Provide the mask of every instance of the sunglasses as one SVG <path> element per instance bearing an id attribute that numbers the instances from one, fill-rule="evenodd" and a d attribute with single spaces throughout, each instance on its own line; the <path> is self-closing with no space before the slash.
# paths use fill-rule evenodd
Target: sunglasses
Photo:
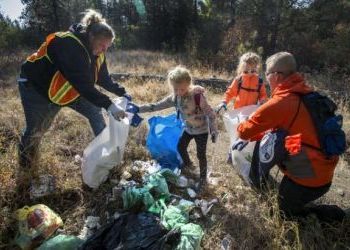
<path id="1" fill-rule="evenodd" d="M 247 70 L 242 72 L 246 74 L 251 73 L 255 73 L 258 71 L 254 69 L 250 70 Z"/>
<path id="2" fill-rule="evenodd" d="M 271 74 L 283 74 L 283 72 L 266 72 L 265 75 L 268 76 Z"/>

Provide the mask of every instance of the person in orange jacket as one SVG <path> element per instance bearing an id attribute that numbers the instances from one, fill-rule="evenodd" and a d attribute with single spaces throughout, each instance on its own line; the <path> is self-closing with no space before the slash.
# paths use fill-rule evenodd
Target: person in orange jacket
<path id="1" fill-rule="evenodd" d="M 255 53 L 251 52 L 247 52 L 240 57 L 239 64 L 236 71 L 237 75 L 232 82 L 225 93 L 225 97 L 223 101 L 218 105 L 216 109 L 217 113 L 222 109 L 227 110 L 227 106 L 231 100 L 234 100 L 234 109 L 236 109 L 245 106 L 264 103 L 267 99 L 266 89 L 264 85 L 263 79 L 258 74 L 261 67 L 261 60 L 260 56 Z"/>
<path id="2" fill-rule="evenodd" d="M 280 210 L 287 218 L 293 216 L 304 216 L 310 213 L 315 213 L 319 219 L 328 221 L 333 219 L 338 220 L 342 220 L 346 214 L 339 207 L 328 205 L 322 205 L 311 207 L 304 206 L 310 202 L 313 201 L 327 193 L 331 185 L 335 168 L 337 164 L 339 157 L 335 156 L 328 157 L 316 148 L 320 148 L 320 144 L 318 140 L 316 129 L 312 122 L 312 118 L 301 100 L 300 94 L 304 94 L 314 91 L 311 87 L 307 85 L 303 76 L 296 71 L 296 62 L 294 56 L 287 52 L 279 52 L 268 58 L 266 62 L 266 78 L 270 85 L 272 93 L 271 99 L 257 109 L 257 111 L 247 120 L 243 122 L 238 126 L 237 131 L 240 138 L 244 140 L 256 140 L 260 138 L 262 134 L 270 130 L 284 129 L 295 141 L 295 137 L 300 137 L 300 148 L 288 157 L 279 167 L 284 175 L 279 187 L 279 193 L 278 202 Z M 290 143 L 295 150 L 295 143 Z"/>

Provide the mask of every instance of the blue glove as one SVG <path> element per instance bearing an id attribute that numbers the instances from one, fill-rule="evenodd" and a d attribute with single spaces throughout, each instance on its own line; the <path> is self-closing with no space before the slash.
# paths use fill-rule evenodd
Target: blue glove
<path id="1" fill-rule="evenodd" d="M 127 105 L 126 110 L 127 112 L 135 114 L 139 112 L 139 108 L 136 104 L 129 102 Z"/>
<path id="2" fill-rule="evenodd" d="M 225 109 L 223 110 L 227 111 L 227 106 L 226 102 L 223 101 L 223 102 L 218 105 L 215 109 L 215 112 L 218 113 L 222 110 L 220 109 Z"/>
<path id="3" fill-rule="evenodd" d="M 131 95 L 130 95 L 126 93 L 122 96 L 125 97 L 130 103 L 132 100 L 132 99 Z"/>
<path id="4" fill-rule="evenodd" d="M 144 119 L 137 114 L 134 114 L 133 119 L 132 117 L 131 123 L 130 125 L 134 127 L 138 127 L 141 123 L 143 120 Z"/>
<path id="5" fill-rule="evenodd" d="M 241 151 L 246 147 L 249 142 L 250 141 L 239 139 L 238 139 L 233 143 L 232 148 L 232 150 L 236 150 Z"/>

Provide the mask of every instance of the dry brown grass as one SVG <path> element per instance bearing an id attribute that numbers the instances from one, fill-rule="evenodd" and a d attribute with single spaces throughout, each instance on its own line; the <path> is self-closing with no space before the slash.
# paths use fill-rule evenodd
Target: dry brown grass
<path id="1" fill-rule="evenodd" d="M 93 136 L 86 120 L 69 109 L 62 109 L 51 128 L 41 142 L 41 158 L 37 166 L 39 173 L 50 173 L 57 177 L 58 189 L 56 194 L 34 201 L 21 200 L 15 192 L 17 164 L 16 146 L 24 121 L 23 112 L 14 82 L 15 76 L 11 76 L 8 84 L 0 91 L 0 162 L 0 249 L 12 249 L 11 240 L 16 231 L 16 226 L 11 216 L 16 209 L 24 205 L 32 205 L 42 201 L 58 213 L 64 221 L 64 229 L 66 233 L 76 235 L 81 230 L 84 218 L 89 215 L 99 215 L 104 221 L 107 211 L 111 213 L 120 207 L 119 203 L 106 204 L 106 196 L 110 193 L 114 183 L 106 182 L 95 192 L 83 192 L 81 188 L 80 164 L 74 162 L 74 156 L 82 152 Z M 219 185 L 210 187 L 204 198 L 210 199 L 218 196 L 220 203 L 214 206 L 209 216 L 197 221 L 204 227 L 205 235 L 201 245 L 205 249 L 220 249 L 221 241 L 228 234 L 232 236 L 232 249 L 343 249 L 350 246 L 350 221 L 330 226 L 321 224 L 312 216 L 300 222 L 282 220 L 277 213 L 275 190 L 266 196 L 258 195 L 244 185 L 233 169 L 226 162 L 229 140 L 220 121 L 221 132 L 218 144 L 208 143 L 208 159 L 209 167 L 213 174 L 220 177 Z M 128 72 L 165 74 L 169 68 L 179 63 L 188 66 L 196 77 L 209 77 L 213 75 L 227 79 L 231 77 L 229 73 L 215 72 L 209 69 L 189 64 L 180 57 L 142 51 L 133 51 L 129 52 L 119 52 L 111 57 L 110 72 Z M 336 204 L 346 209 L 350 207 L 350 193 L 348 189 L 350 174 L 348 163 L 342 158 L 336 171 L 333 185 L 329 193 L 321 201 L 325 203 Z M 123 169 L 129 169 L 131 161 L 138 159 L 145 160 L 150 158 L 143 144 L 147 130 L 145 122 L 140 128 L 131 130 L 130 138 L 125 153 L 125 163 L 111 172 L 111 179 L 118 179 Z M 155 81 L 143 82 L 133 79 L 123 83 L 138 104 L 159 100 L 168 93 L 167 85 Z M 342 104 L 345 121 L 345 129 L 350 133 L 350 111 Z M 209 102 L 215 106 L 221 99 L 221 95 L 207 91 Z M 193 143 L 190 143 L 190 154 L 195 161 L 195 149 Z M 166 109 L 162 114 L 174 112 Z M 145 114 L 145 118 L 151 115 Z"/>

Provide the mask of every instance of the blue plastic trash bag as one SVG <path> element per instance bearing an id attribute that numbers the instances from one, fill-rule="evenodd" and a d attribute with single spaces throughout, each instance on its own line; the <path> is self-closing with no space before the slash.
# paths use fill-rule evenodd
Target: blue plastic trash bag
<path id="1" fill-rule="evenodd" d="M 177 150 L 177 145 L 180 137 L 183 131 L 183 124 L 181 120 L 177 118 L 176 114 L 174 114 L 164 117 L 158 116 L 154 116 L 148 120 L 150 128 L 150 130 L 146 141 L 146 145 L 152 157 L 164 168 L 168 168 L 172 170 L 176 168 L 181 166 L 182 160 Z"/>

